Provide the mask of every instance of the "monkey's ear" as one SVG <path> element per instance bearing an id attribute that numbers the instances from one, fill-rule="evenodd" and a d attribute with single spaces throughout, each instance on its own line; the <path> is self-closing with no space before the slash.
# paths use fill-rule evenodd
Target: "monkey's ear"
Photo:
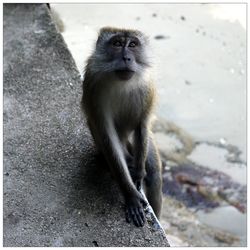
<path id="1" fill-rule="evenodd" d="M 96 42 L 96 47 L 99 43 L 100 45 L 103 40 L 107 40 L 107 36 L 111 33 L 112 28 L 110 27 L 103 27 L 99 30 L 98 37 L 98 38 Z"/>
<path id="2" fill-rule="evenodd" d="M 96 48 L 97 46 L 100 42 L 101 40 L 101 36 L 99 35 L 96 42 Z"/>

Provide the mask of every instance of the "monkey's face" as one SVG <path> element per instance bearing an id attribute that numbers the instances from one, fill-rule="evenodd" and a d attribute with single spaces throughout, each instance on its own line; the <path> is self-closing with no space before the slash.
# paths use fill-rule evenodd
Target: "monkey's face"
<path id="1" fill-rule="evenodd" d="M 134 75 L 142 72 L 146 66 L 150 66 L 147 60 L 145 49 L 147 40 L 140 31 L 123 30 L 112 28 L 103 28 L 99 36 L 97 43 L 97 50 L 101 51 L 104 60 L 102 60 L 105 65 L 105 70 L 111 73 L 116 77 L 121 80 L 127 80 L 131 79 Z"/>
<path id="2" fill-rule="evenodd" d="M 107 57 L 109 58 L 110 62 L 113 62 L 114 66 L 114 71 L 120 80 L 129 80 L 134 74 L 137 70 L 137 63 L 141 48 L 141 46 L 140 42 L 138 38 L 134 36 L 125 36 L 125 34 L 117 34 L 119 35 L 115 35 L 108 41 L 107 48 Z"/>

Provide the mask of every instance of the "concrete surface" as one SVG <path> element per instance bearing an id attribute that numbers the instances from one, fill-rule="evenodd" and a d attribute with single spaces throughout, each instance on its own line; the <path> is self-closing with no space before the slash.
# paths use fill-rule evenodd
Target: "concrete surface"
<path id="1" fill-rule="evenodd" d="M 4 4 L 4 16 L 3 20 L 4 30 L 4 123 L 4 186 L 3 215 L 4 219 L 3 242 L 5 247 L 48 246 L 169 246 L 166 237 L 160 230 L 156 230 L 149 224 L 142 228 L 138 228 L 125 222 L 122 199 L 117 193 L 117 188 L 106 169 L 105 163 L 98 158 L 94 149 L 92 140 L 80 114 L 79 106 L 81 93 L 81 86 L 80 77 L 73 60 L 61 36 L 52 22 L 46 4 Z"/>

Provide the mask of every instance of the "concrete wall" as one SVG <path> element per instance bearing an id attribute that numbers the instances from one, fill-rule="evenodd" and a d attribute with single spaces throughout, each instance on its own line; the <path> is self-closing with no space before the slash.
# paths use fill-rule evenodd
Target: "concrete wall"
<path id="1" fill-rule="evenodd" d="M 118 188 L 107 171 L 106 166 L 102 159 L 97 156 L 91 137 L 80 112 L 81 84 L 79 73 L 71 56 L 61 36 L 57 31 L 45 4 L 4 4 L 4 65 L 4 137 L 4 207 L 4 246 L 143 246 L 168 246 L 165 234 L 159 229 L 155 229 L 155 222 L 152 214 L 148 214 L 149 223 L 142 228 L 136 228 L 133 224 L 126 224 L 123 208 L 123 202 L 118 192 Z"/>

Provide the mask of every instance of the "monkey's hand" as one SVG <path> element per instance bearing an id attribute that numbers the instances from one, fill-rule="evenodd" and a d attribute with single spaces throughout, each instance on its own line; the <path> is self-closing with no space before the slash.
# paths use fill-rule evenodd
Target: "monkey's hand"
<path id="1" fill-rule="evenodd" d="M 141 195 L 141 194 L 138 193 L 138 195 L 134 197 L 130 197 L 130 198 L 126 200 L 126 220 L 129 224 L 132 220 L 136 227 L 142 227 L 145 223 L 146 220 L 143 208 L 144 207 L 148 204 L 147 203 Z"/>

